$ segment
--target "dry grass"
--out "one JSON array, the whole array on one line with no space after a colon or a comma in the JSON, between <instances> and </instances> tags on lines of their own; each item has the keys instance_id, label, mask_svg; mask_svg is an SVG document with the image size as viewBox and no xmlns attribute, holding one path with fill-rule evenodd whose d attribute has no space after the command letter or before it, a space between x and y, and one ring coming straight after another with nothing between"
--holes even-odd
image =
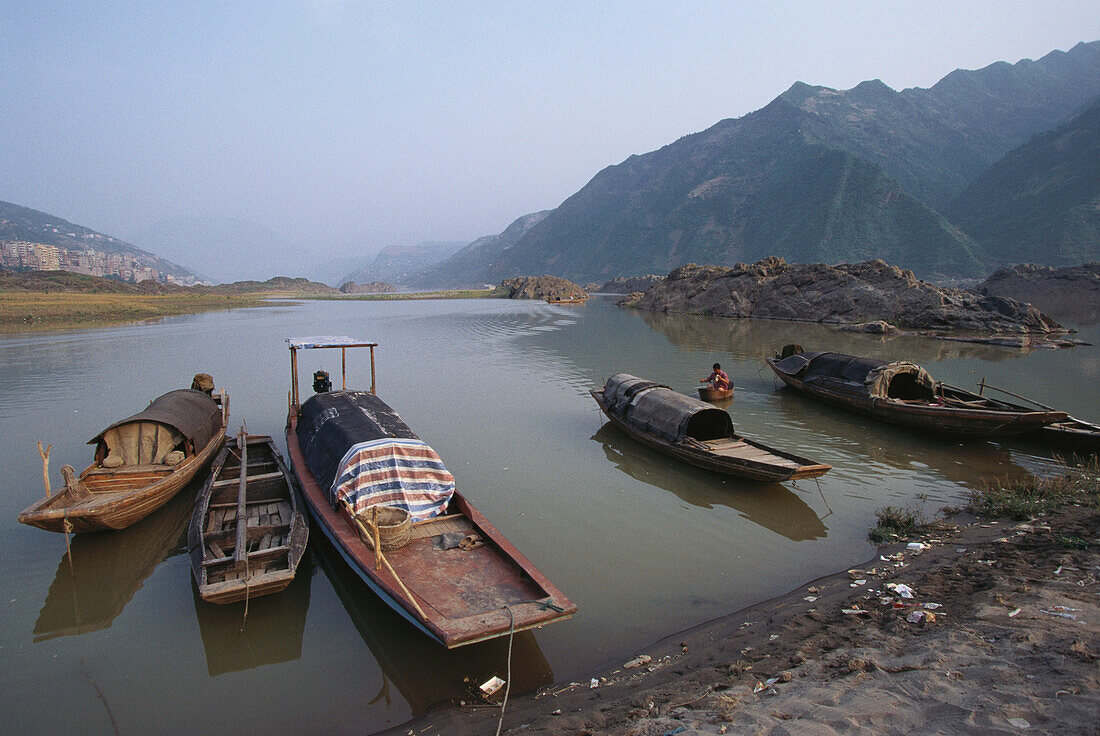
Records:
<instances>
[{"instance_id":1,"label":"dry grass","mask_svg":"<svg viewBox=\"0 0 1100 736\"><path fill-rule=\"evenodd\" d=\"M0 327L7 329L38 329L54 327L84 326L141 320L174 315L252 306L262 303L258 295L187 294L144 295L101 293L26 292L22 293L0 293Z\"/></svg>"}]
</instances>

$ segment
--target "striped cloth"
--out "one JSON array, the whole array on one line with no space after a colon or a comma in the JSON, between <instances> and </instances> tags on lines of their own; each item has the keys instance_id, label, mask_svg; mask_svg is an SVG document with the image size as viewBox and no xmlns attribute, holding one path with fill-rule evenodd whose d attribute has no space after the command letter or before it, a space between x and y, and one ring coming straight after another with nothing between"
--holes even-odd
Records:
<instances>
[{"instance_id":1,"label":"striped cloth","mask_svg":"<svg viewBox=\"0 0 1100 736\"><path fill-rule=\"evenodd\" d=\"M338 473L329 494L330 501L336 506L345 502L356 514L376 504L398 506L409 511L413 521L429 519L443 512L455 489L454 477L444 466L436 452L423 441L397 438L383 438L353 445L341 460Z\"/></svg>"}]
</instances>

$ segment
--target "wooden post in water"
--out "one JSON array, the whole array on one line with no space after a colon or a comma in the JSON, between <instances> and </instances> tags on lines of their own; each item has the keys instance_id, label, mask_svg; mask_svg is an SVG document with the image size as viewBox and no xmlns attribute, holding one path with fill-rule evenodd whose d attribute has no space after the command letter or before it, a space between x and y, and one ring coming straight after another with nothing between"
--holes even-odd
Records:
<instances>
[{"instance_id":1,"label":"wooden post in water","mask_svg":"<svg viewBox=\"0 0 1100 736\"><path fill-rule=\"evenodd\" d=\"M52 444L48 445L44 451L43 449L42 442L38 441L37 446L43 461L43 475L46 498L51 498L51 490L48 472L48 466L50 450L52 449Z\"/></svg>"},{"instance_id":2,"label":"wooden post in water","mask_svg":"<svg viewBox=\"0 0 1100 736\"><path fill-rule=\"evenodd\" d=\"M371 345L370 348L371 364L371 393L373 396L376 392L375 377L375 356L374 345Z\"/></svg>"},{"instance_id":3,"label":"wooden post in water","mask_svg":"<svg viewBox=\"0 0 1100 736\"><path fill-rule=\"evenodd\" d=\"M292 394L292 406L296 416L299 405L298 376L297 364L296 347L292 344L290 348L291 356L292 386L291 390Z\"/></svg>"}]
</instances>

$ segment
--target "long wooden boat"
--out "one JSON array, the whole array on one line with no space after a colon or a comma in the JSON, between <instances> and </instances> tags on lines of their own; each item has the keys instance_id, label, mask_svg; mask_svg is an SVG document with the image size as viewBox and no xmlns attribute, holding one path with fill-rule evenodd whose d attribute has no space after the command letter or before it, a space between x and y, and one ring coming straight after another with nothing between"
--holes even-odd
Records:
<instances>
[{"instance_id":1,"label":"long wooden boat","mask_svg":"<svg viewBox=\"0 0 1100 736\"><path fill-rule=\"evenodd\" d=\"M570 295L572 296L552 297L547 297L545 301L549 304L585 304L589 297L587 295L581 296Z\"/></svg>"},{"instance_id":2,"label":"long wooden boat","mask_svg":"<svg viewBox=\"0 0 1100 736\"><path fill-rule=\"evenodd\" d=\"M290 471L269 436L245 434L243 428L233 443L226 443L212 464L211 472L200 493L189 526L188 547L193 575L202 599L212 603L226 604L278 592L286 588L293 579L308 542L308 527Z\"/></svg>"},{"instance_id":3,"label":"long wooden boat","mask_svg":"<svg viewBox=\"0 0 1100 736\"><path fill-rule=\"evenodd\" d=\"M831 466L773 448L739 435L734 431L732 420L726 411L663 386L625 373L619 373L608 379L603 388L589 391L602 411L612 423L640 442L668 455L697 466L728 475L757 481L776 482L818 477L830 470Z\"/></svg>"},{"instance_id":4,"label":"long wooden boat","mask_svg":"<svg viewBox=\"0 0 1100 736\"><path fill-rule=\"evenodd\" d=\"M125 528L144 518L167 502L209 463L225 439L224 425L228 412L228 400L223 391L219 397L220 405L206 392L194 389L180 389L168 393L152 401L145 410L111 425L88 441L96 446L94 461L77 477L73 468L67 465L62 468L65 485L63 490L28 507L18 517L19 522L56 532L87 532Z\"/></svg>"},{"instance_id":5,"label":"long wooden boat","mask_svg":"<svg viewBox=\"0 0 1100 736\"><path fill-rule=\"evenodd\" d=\"M935 380L926 370L910 362L892 362L831 352L803 352L788 345L779 356L766 361L785 385L822 401L887 422L917 429L961 437L994 437L1024 434L1069 418L1065 412L1032 409L982 396Z\"/></svg>"},{"instance_id":6,"label":"long wooden boat","mask_svg":"<svg viewBox=\"0 0 1100 736\"><path fill-rule=\"evenodd\" d=\"M722 389L715 388L708 386L702 386L698 388L699 399L705 401L721 401L730 398L734 396L734 388Z\"/></svg>"},{"instance_id":7,"label":"long wooden boat","mask_svg":"<svg viewBox=\"0 0 1100 736\"><path fill-rule=\"evenodd\" d=\"M450 649L567 619L578 609L454 487L453 478L430 447L423 443L390 407L374 394L374 344L343 338L290 339L292 382L286 436L291 465L300 483L305 504L318 529L348 565L371 590L423 633ZM297 352L308 348L341 348L343 366L348 347L370 347L372 373L371 391L347 391L345 375L341 390L319 393L303 403L298 401ZM387 549L361 520L380 505L396 505L414 513L403 546ZM397 460L415 454L417 462L370 469L368 453Z\"/></svg>"},{"instance_id":8,"label":"long wooden boat","mask_svg":"<svg viewBox=\"0 0 1100 736\"><path fill-rule=\"evenodd\" d=\"M1057 449L1064 449L1076 453L1100 455L1100 425L1073 417L1069 415L1066 420L1051 423L1028 435L1028 438ZM1012 392L986 383L984 379L979 383L979 394L984 396L985 389L994 390L1021 400L1045 410L1053 411L1052 407Z\"/></svg>"}]
</instances>

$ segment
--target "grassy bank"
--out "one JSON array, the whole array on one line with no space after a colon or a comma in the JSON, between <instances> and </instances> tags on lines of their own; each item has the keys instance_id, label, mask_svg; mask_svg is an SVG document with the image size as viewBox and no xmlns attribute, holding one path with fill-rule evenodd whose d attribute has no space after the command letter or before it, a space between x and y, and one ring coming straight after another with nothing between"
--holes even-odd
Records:
<instances>
[{"instance_id":1,"label":"grassy bank","mask_svg":"<svg viewBox=\"0 0 1100 736\"><path fill-rule=\"evenodd\" d=\"M13 293L0 293L0 327L6 330L56 328L127 322L176 315L260 305L263 297L257 294L241 295L209 294L163 294L151 295L127 293L113 293L17 292Z\"/></svg>"}]
</instances>

